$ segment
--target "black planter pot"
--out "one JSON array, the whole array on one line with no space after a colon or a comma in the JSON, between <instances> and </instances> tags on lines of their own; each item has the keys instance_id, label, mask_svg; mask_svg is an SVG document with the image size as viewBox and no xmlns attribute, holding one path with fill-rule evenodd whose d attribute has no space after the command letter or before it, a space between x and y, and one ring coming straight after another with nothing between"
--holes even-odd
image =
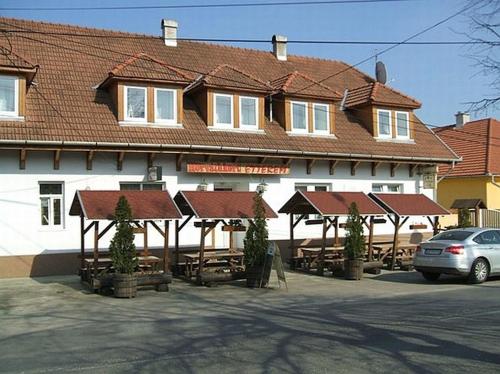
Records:
<instances>
[{"instance_id":1,"label":"black planter pot","mask_svg":"<svg viewBox=\"0 0 500 374\"><path fill-rule=\"evenodd\" d=\"M348 280L361 280L363 277L363 259L345 259L344 262L344 278Z\"/></svg>"},{"instance_id":2,"label":"black planter pot","mask_svg":"<svg viewBox=\"0 0 500 374\"><path fill-rule=\"evenodd\" d=\"M246 279L247 287L252 288L263 288L267 287L269 281L270 273L270 268L269 270L262 265L258 266L248 267L246 269Z\"/></svg>"},{"instance_id":3,"label":"black planter pot","mask_svg":"<svg viewBox=\"0 0 500 374\"><path fill-rule=\"evenodd\" d=\"M118 298L132 298L136 297L137 293L137 276L134 274L123 274L115 273L113 277L114 296Z\"/></svg>"}]
</instances>

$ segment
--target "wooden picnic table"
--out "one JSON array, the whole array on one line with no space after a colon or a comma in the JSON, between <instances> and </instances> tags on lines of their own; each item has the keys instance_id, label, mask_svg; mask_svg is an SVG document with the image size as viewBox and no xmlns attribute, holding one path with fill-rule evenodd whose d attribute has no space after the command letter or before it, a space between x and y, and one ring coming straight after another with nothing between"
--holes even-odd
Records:
<instances>
[{"instance_id":1,"label":"wooden picnic table","mask_svg":"<svg viewBox=\"0 0 500 374\"><path fill-rule=\"evenodd\" d=\"M142 270L147 270L156 271L159 263L160 265L161 259L158 257L150 255L146 256L137 256L139 268ZM92 278L95 262L93 258L89 257L84 257L83 262L84 266L82 270L82 279L88 281ZM97 257L97 268L99 272L111 270L112 268L112 261L111 257Z\"/></svg>"},{"instance_id":2,"label":"wooden picnic table","mask_svg":"<svg viewBox=\"0 0 500 374\"><path fill-rule=\"evenodd\" d=\"M228 268L232 271L236 271L238 267L242 268L243 266L244 253L241 251L230 250L226 251L204 252L204 265L214 264L219 268ZM199 257L200 253L198 252L196 253L184 254L185 262L186 262L185 275L189 278L193 277L196 265L200 266L199 265Z\"/></svg>"},{"instance_id":3,"label":"wooden picnic table","mask_svg":"<svg viewBox=\"0 0 500 374\"><path fill-rule=\"evenodd\" d=\"M303 266L305 270L309 271L315 267L318 263L320 259L321 248L299 248L303 255ZM325 250L324 260L331 260L338 259L342 258L342 254L345 247L326 247Z\"/></svg>"},{"instance_id":4,"label":"wooden picnic table","mask_svg":"<svg viewBox=\"0 0 500 374\"><path fill-rule=\"evenodd\" d=\"M401 266L406 265L412 261L414 253L417 247L417 244L399 244L396 254L396 262ZM377 260L387 263L391 262L392 256L393 244L391 243L390 245L386 245L376 246L373 247L374 253Z\"/></svg>"}]
</instances>

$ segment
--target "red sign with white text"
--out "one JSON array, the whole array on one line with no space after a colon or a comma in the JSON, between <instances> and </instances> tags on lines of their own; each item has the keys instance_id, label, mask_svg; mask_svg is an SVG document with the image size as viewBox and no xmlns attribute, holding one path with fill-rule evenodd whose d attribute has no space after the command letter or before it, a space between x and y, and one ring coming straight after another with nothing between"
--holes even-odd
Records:
<instances>
[{"instance_id":1,"label":"red sign with white text","mask_svg":"<svg viewBox=\"0 0 500 374\"><path fill-rule=\"evenodd\" d=\"M289 174L290 170L290 166L280 165L247 164L235 164L213 163L187 163L187 173L203 173L226 174L255 174L280 175Z\"/></svg>"}]
</instances>

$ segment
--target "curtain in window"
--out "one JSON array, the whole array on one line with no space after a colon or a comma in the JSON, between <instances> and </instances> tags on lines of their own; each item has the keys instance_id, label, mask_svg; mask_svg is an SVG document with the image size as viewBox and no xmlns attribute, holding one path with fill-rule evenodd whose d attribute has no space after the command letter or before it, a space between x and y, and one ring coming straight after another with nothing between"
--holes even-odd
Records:
<instances>
[{"instance_id":1,"label":"curtain in window","mask_svg":"<svg viewBox=\"0 0 500 374\"><path fill-rule=\"evenodd\" d=\"M174 112L174 91L158 90L157 93L157 115L158 119L163 120L174 120L175 117Z\"/></svg>"},{"instance_id":2,"label":"curtain in window","mask_svg":"<svg viewBox=\"0 0 500 374\"><path fill-rule=\"evenodd\" d=\"M15 89L16 79L0 77L0 112L15 112Z\"/></svg>"},{"instance_id":3,"label":"curtain in window","mask_svg":"<svg viewBox=\"0 0 500 374\"><path fill-rule=\"evenodd\" d=\"M315 126L315 130L323 131L327 131L328 129L328 106L319 105L315 105L314 108L314 114L315 122L314 120Z\"/></svg>"},{"instance_id":4,"label":"curtain in window","mask_svg":"<svg viewBox=\"0 0 500 374\"><path fill-rule=\"evenodd\" d=\"M307 128L306 121L306 105L304 104L293 104L293 127L296 129L305 129Z\"/></svg>"},{"instance_id":5,"label":"curtain in window","mask_svg":"<svg viewBox=\"0 0 500 374\"><path fill-rule=\"evenodd\" d=\"M230 97L222 96L216 96L216 123L223 124L230 124L232 123L231 118L231 99Z\"/></svg>"},{"instance_id":6,"label":"curtain in window","mask_svg":"<svg viewBox=\"0 0 500 374\"><path fill-rule=\"evenodd\" d=\"M241 114L241 122L243 125L252 126L256 126L256 99L248 98L242 98L241 101L241 106L240 110Z\"/></svg>"},{"instance_id":7,"label":"curtain in window","mask_svg":"<svg viewBox=\"0 0 500 374\"><path fill-rule=\"evenodd\" d=\"M127 117L130 118L145 119L145 90L137 88L127 88Z\"/></svg>"},{"instance_id":8,"label":"curtain in window","mask_svg":"<svg viewBox=\"0 0 500 374\"><path fill-rule=\"evenodd\" d=\"M379 112L379 130L381 135L390 135L391 131L390 126L390 112Z\"/></svg>"},{"instance_id":9,"label":"curtain in window","mask_svg":"<svg viewBox=\"0 0 500 374\"><path fill-rule=\"evenodd\" d=\"M397 132L398 136L402 136L407 137L408 135L408 129L409 125L408 120L408 115L405 113L397 113Z\"/></svg>"}]
</instances>

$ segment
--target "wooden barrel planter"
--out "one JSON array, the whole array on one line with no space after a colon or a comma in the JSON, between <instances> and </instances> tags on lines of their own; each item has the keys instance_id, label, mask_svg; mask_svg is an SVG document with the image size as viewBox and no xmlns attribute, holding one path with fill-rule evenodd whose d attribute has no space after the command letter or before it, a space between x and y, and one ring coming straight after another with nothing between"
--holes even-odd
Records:
<instances>
[{"instance_id":1,"label":"wooden barrel planter","mask_svg":"<svg viewBox=\"0 0 500 374\"><path fill-rule=\"evenodd\" d=\"M344 261L344 275L345 279L350 280L361 280L363 276L364 267L363 263L363 259L356 259L352 260L346 259Z\"/></svg>"},{"instance_id":2,"label":"wooden barrel planter","mask_svg":"<svg viewBox=\"0 0 500 374\"><path fill-rule=\"evenodd\" d=\"M136 297L137 293L137 276L134 274L121 274L115 273L113 279L114 296L118 298L132 298Z\"/></svg>"}]
</instances>

